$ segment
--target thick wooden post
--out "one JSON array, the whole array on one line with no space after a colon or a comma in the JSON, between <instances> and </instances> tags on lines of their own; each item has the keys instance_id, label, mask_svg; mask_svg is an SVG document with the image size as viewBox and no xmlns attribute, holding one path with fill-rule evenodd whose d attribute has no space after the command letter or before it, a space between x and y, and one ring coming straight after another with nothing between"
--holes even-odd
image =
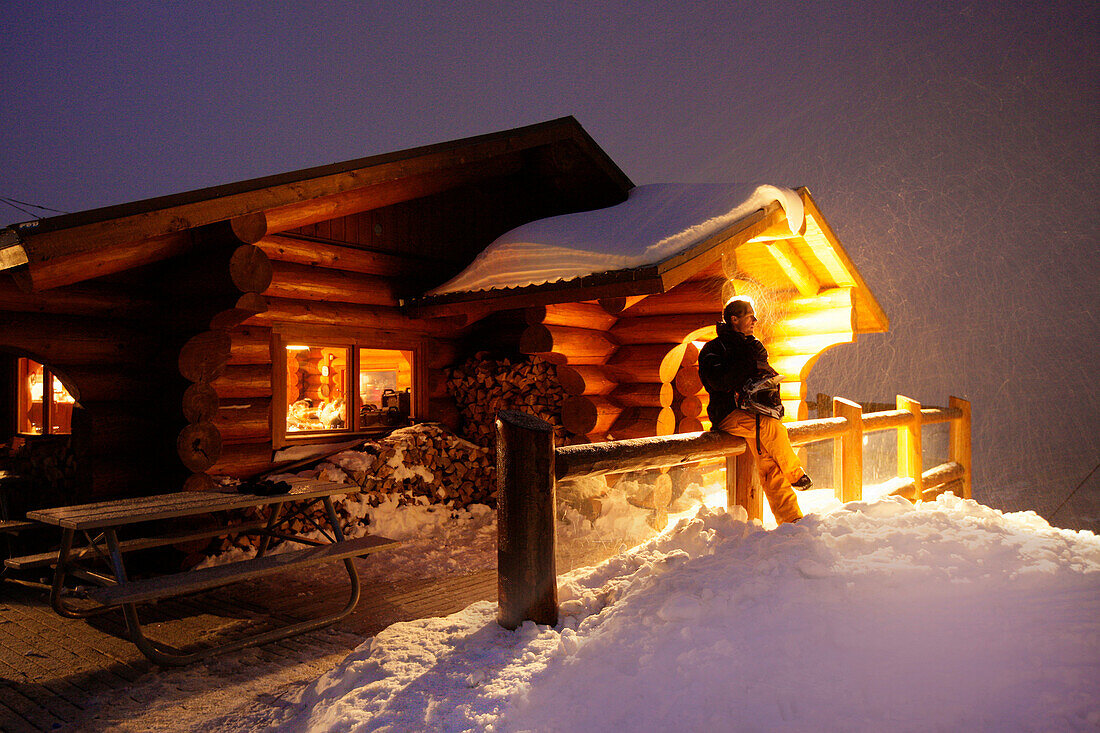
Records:
<instances>
[{"instance_id":1,"label":"thick wooden post","mask_svg":"<svg viewBox=\"0 0 1100 733\"><path fill-rule=\"evenodd\" d=\"M896 403L897 409L908 411L912 417L907 424L898 428L897 452L898 466L898 476L905 478L910 478L914 480L913 494L908 498L915 502L921 498L923 490L922 471L922 430L921 423L922 419L920 402L898 394Z\"/></svg>"},{"instance_id":2,"label":"thick wooden post","mask_svg":"<svg viewBox=\"0 0 1100 733\"><path fill-rule=\"evenodd\" d=\"M844 503L862 500L862 462L863 428L862 407L858 404L836 396L833 400L833 416L845 418L847 422L846 432L842 437L834 439L834 492L837 499Z\"/></svg>"},{"instance_id":3,"label":"thick wooden post","mask_svg":"<svg viewBox=\"0 0 1100 733\"><path fill-rule=\"evenodd\" d=\"M950 460L962 466L963 470L962 483L963 498L972 499L971 488L971 405L969 401L952 396L949 400L949 407L960 409L963 414L961 418L950 421L949 426Z\"/></svg>"},{"instance_id":4,"label":"thick wooden post","mask_svg":"<svg viewBox=\"0 0 1100 733\"><path fill-rule=\"evenodd\" d=\"M539 624L557 625L558 613L555 556L555 510L554 433L550 424L534 416L513 411L500 411L496 420L497 442L498 558L498 623L508 629L515 629L528 619Z\"/></svg>"},{"instance_id":5,"label":"thick wooden post","mask_svg":"<svg viewBox=\"0 0 1100 733\"><path fill-rule=\"evenodd\" d=\"M726 456L727 508L740 505L746 509L749 521L763 519L763 492L759 484L752 454L747 448L743 451L735 455Z\"/></svg>"}]
</instances>

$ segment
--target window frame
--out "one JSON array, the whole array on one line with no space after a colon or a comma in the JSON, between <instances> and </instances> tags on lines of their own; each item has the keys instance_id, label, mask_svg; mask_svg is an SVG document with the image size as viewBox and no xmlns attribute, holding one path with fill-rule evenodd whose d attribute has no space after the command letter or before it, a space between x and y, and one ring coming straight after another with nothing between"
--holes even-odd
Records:
<instances>
[{"instance_id":1,"label":"window frame","mask_svg":"<svg viewBox=\"0 0 1100 733\"><path fill-rule=\"evenodd\" d=\"M16 380L16 396L15 435L23 438L53 435L72 435L71 414L69 420L69 430L55 431L53 427L55 408L53 384L55 380L72 396L67 387L48 364L27 356L17 356L15 372ZM23 429L26 412L24 405L30 406L35 403L28 391L27 381L32 363L42 367L42 433L29 432ZM73 405L77 400L73 399Z\"/></svg>"},{"instance_id":2,"label":"window frame","mask_svg":"<svg viewBox=\"0 0 1100 733\"><path fill-rule=\"evenodd\" d=\"M277 328L272 330L272 442L275 449L296 445L343 441L359 438L386 434L395 428L389 426L364 428L360 423L360 412L363 406L359 391L360 349L377 349L412 352L410 420L421 420L426 408L425 388L426 384L423 339L397 333L360 330L350 333L343 329L338 334L326 329ZM344 376L344 393L353 397L346 401L348 418L346 427L332 430L292 432L287 430L287 388L285 355L288 344L305 344L318 347L349 349L348 367ZM276 413L275 405L281 405Z\"/></svg>"}]
</instances>

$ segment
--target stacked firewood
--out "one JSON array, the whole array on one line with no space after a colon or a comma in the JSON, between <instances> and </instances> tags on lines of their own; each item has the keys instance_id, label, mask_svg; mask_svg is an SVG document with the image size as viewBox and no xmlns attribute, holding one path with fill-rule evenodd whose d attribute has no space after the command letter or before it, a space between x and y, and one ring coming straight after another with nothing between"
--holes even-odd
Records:
<instances>
[{"instance_id":1,"label":"stacked firewood","mask_svg":"<svg viewBox=\"0 0 1100 733\"><path fill-rule=\"evenodd\" d=\"M491 449L495 444L495 419L499 410L513 410L537 416L554 426L556 444L564 443L566 433L561 420L562 405L565 395L553 365L535 356L495 357L489 352L481 351L466 360L460 365L447 370L447 389L459 408L462 419L462 432L470 441Z\"/></svg>"},{"instance_id":2,"label":"stacked firewood","mask_svg":"<svg viewBox=\"0 0 1100 733\"><path fill-rule=\"evenodd\" d=\"M399 430L375 444L368 445L365 452L373 455L370 466L362 468L337 458L337 463L350 479L362 487L361 498L374 506L396 494L401 505L412 503L444 503L456 509L475 503L495 505L495 459L489 450L453 435L442 427L431 424L420 424Z\"/></svg>"},{"instance_id":3,"label":"stacked firewood","mask_svg":"<svg viewBox=\"0 0 1100 733\"><path fill-rule=\"evenodd\" d=\"M317 479L358 484L363 489L357 494L333 500L344 533L356 536L367 506L376 506L395 496L399 505L416 504L444 504L453 509L460 509L477 502L495 507L495 459L490 450L467 441L434 424L419 424L395 431L379 441L366 443L355 450L339 454L316 470ZM255 535L218 538L196 562L207 554L217 555L234 547L250 552L259 542ZM243 510L230 519L230 526L267 519L267 508ZM308 520L297 518L285 525L291 534L313 530ZM316 506L309 515L321 527L329 526L322 506Z\"/></svg>"}]
</instances>

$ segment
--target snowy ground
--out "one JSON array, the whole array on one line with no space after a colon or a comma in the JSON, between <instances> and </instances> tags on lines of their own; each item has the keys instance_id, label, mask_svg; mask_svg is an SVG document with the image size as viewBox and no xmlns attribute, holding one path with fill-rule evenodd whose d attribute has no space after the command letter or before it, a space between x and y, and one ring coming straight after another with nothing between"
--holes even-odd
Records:
<instances>
[{"instance_id":1,"label":"snowy ground","mask_svg":"<svg viewBox=\"0 0 1100 733\"><path fill-rule=\"evenodd\" d=\"M950 495L917 507L898 497L841 506L821 490L800 496L808 515L802 522L769 531L715 507L695 508L660 535L599 564L560 577L561 622L555 629L528 624L511 633L495 624L495 604L479 602L450 617L395 624L365 643L310 684L217 718L180 704L173 719L177 729L216 730L358 731L853 730L1100 730L1100 541L1095 534L1054 528L1033 513L1006 514ZM413 547L383 573L426 571L419 549L445 552L444 542L471 548L463 560L463 572L493 566L493 514L476 511L446 522L421 507L392 512L385 533L405 531ZM191 668L151 673L130 694L152 701L167 686L222 687L249 673L249 664L231 658ZM644 514L619 507L616 531L638 524ZM584 530L583 520L561 525L563 541Z\"/></svg>"}]
</instances>

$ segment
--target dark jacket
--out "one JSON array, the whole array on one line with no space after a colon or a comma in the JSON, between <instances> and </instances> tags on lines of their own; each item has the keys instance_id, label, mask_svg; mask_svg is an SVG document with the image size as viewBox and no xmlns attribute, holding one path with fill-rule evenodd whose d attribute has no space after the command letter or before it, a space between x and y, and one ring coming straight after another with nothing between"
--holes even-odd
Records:
<instances>
[{"instance_id":1,"label":"dark jacket","mask_svg":"<svg viewBox=\"0 0 1100 733\"><path fill-rule=\"evenodd\" d=\"M748 381L778 374L768 363L768 354L762 343L754 337L737 332L728 323L722 322L717 325L717 338L705 344L700 352L698 363L700 378L710 397L707 413L712 425L716 426L731 412L738 407L738 397Z\"/></svg>"}]
</instances>

